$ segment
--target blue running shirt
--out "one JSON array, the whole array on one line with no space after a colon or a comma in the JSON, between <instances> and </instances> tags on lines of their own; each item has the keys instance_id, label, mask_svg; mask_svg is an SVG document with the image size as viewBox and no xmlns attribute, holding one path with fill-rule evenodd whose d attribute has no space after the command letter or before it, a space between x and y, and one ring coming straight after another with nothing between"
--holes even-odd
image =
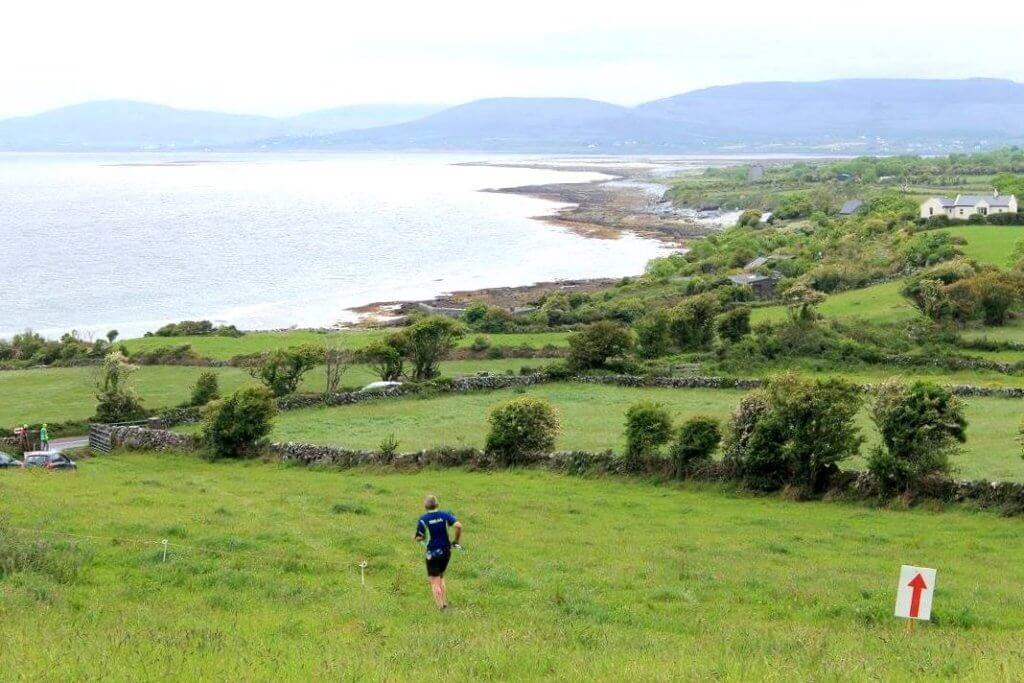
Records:
<instances>
[{"instance_id":1,"label":"blue running shirt","mask_svg":"<svg viewBox=\"0 0 1024 683\"><path fill-rule=\"evenodd\" d=\"M448 511L433 510L422 515L417 522L416 534L423 536L427 543L427 551L438 550L447 551L452 546L448 534L448 527L456 523L456 518Z\"/></svg>"}]
</instances>

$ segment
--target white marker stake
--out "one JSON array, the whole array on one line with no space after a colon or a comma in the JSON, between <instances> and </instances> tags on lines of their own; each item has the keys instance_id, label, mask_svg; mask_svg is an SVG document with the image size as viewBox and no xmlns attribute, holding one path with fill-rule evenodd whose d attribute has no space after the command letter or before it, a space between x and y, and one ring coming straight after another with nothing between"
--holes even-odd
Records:
<instances>
[{"instance_id":1,"label":"white marker stake","mask_svg":"<svg viewBox=\"0 0 1024 683\"><path fill-rule=\"evenodd\" d=\"M903 565L900 572L895 610L895 616L908 619L919 620L930 620L931 609L936 577L936 569L925 568Z\"/></svg>"},{"instance_id":2,"label":"white marker stake","mask_svg":"<svg viewBox=\"0 0 1024 683\"><path fill-rule=\"evenodd\" d=\"M367 561L364 560L359 563L359 565L361 572L361 585L365 588L365 569L368 565Z\"/></svg>"}]
</instances>

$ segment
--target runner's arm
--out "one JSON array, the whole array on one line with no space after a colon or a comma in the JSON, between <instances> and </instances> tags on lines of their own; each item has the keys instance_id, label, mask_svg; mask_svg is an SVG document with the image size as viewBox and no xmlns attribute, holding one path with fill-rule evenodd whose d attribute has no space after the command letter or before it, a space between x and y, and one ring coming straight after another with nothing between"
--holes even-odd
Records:
<instances>
[{"instance_id":1,"label":"runner's arm","mask_svg":"<svg viewBox=\"0 0 1024 683\"><path fill-rule=\"evenodd\" d=\"M463 527L461 522L457 521L451 526L454 530L454 539L453 543L457 545L460 541Z\"/></svg>"}]
</instances>

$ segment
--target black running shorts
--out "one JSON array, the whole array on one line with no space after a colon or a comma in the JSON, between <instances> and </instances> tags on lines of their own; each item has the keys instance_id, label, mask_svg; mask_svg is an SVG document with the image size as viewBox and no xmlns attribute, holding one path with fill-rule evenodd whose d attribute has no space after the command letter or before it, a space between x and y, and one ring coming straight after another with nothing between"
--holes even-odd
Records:
<instances>
[{"instance_id":1,"label":"black running shorts","mask_svg":"<svg viewBox=\"0 0 1024 683\"><path fill-rule=\"evenodd\" d=\"M429 577L442 577L449 563L451 556L450 549L439 553L434 554L426 560L427 573Z\"/></svg>"}]
</instances>

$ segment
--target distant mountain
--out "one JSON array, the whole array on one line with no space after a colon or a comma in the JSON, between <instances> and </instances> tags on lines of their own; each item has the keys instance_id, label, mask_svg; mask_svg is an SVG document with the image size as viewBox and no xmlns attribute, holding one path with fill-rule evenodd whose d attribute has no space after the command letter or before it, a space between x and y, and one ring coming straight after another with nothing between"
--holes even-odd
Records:
<instances>
[{"instance_id":1,"label":"distant mountain","mask_svg":"<svg viewBox=\"0 0 1024 683\"><path fill-rule=\"evenodd\" d=\"M359 105L309 113L285 119L257 116L186 110L133 101L109 100L73 105L30 116L0 120L0 150L35 151L66 150L70 151L221 148L269 138L324 134L364 127L388 125L421 117L442 109L440 105Z\"/></svg>"},{"instance_id":2,"label":"distant mountain","mask_svg":"<svg viewBox=\"0 0 1024 683\"><path fill-rule=\"evenodd\" d=\"M591 144L602 144L611 139L630 139L633 126L631 110L625 107L586 99L564 98L495 98L475 101L447 109L415 121L396 125L302 138L290 138L265 141L268 148L341 149L381 149L522 150L534 151L587 149Z\"/></svg>"},{"instance_id":3,"label":"distant mountain","mask_svg":"<svg viewBox=\"0 0 1024 683\"><path fill-rule=\"evenodd\" d=\"M1024 138L1024 85L995 79L940 80L882 79L849 79L808 83L768 82L715 87L691 92L640 105L633 111L642 116L669 120L712 138L734 142L799 141L810 143L862 137L907 140L1007 137Z\"/></svg>"},{"instance_id":4,"label":"distant mountain","mask_svg":"<svg viewBox=\"0 0 1024 683\"><path fill-rule=\"evenodd\" d=\"M630 107L577 98L497 98L480 100L441 110L431 105L362 105L337 108L284 119L182 110L142 103L119 101L87 103L32 116L0 121L0 150L135 150L140 149L327 150L448 150L545 153L843 152L848 153L945 152L1024 143L1024 85L1005 80L846 79L815 82L765 82L712 87Z\"/></svg>"},{"instance_id":5,"label":"distant mountain","mask_svg":"<svg viewBox=\"0 0 1024 683\"><path fill-rule=\"evenodd\" d=\"M699 90L629 108L584 99L508 98L475 101L406 124L334 134L264 141L263 147L272 149L428 149L547 152L654 153L772 151L837 151L864 153L949 151L1024 142L1024 85L1005 80L985 79L951 80L851 79L807 83L773 82L730 85Z\"/></svg>"},{"instance_id":6,"label":"distant mountain","mask_svg":"<svg viewBox=\"0 0 1024 683\"><path fill-rule=\"evenodd\" d=\"M266 137L281 135L293 130L289 124L267 117L181 110L147 103L114 100L93 102L65 107L35 115L0 121L0 150L134 150L148 148L187 148L231 144Z\"/></svg>"},{"instance_id":7,"label":"distant mountain","mask_svg":"<svg viewBox=\"0 0 1024 683\"><path fill-rule=\"evenodd\" d=\"M422 118L445 109L445 105L415 104L362 104L345 106L289 117L286 121L299 129L320 134L374 127L388 126Z\"/></svg>"}]
</instances>

